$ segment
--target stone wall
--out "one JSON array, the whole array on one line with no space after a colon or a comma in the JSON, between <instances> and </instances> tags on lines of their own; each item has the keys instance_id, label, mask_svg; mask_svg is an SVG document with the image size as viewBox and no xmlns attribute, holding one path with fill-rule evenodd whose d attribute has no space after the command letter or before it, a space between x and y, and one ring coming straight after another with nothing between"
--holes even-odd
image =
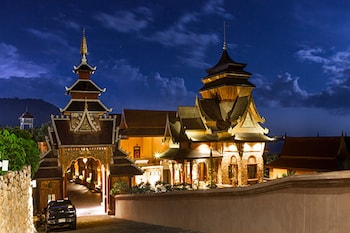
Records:
<instances>
[{"instance_id":1,"label":"stone wall","mask_svg":"<svg viewBox=\"0 0 350 233\"><path fill-rule=\"evenodd\" d=\"M5 175L1 176L0 177L0 232L13 233L27 233L36 232L33 222L33 213L31 184L31 171L30 167L25 167L22 171L16 172L11 171Z\"/></svg>"},{"instance_id":2,"label":"stone wall","mask_svg":"<svg viewBox=\"0 0 350 233\"><path fill-rule=\"evenodd\" d=\"M342 171L311 175L292 176L276 180L245 187L206 190L186 191L159 194L121 195L116 196L116 217L135 221L212 233L232 233L236 232L253 233L265 232L274 233L286 232L291 233L303 233L326 232L342 233L349 232L350 226L350 171Z\"/></svg>"}]
</instances>

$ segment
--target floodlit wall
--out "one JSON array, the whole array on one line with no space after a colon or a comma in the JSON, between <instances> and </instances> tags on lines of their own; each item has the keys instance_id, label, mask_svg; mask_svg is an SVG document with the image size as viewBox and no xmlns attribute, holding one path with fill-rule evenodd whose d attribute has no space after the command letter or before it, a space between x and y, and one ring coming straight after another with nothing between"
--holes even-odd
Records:
<instances>
[{"instance_id":1,"label":"floodlit wall","mask_svg":"<svg viewBox=\"0 0 350 233\"><path fill-rule=\"evenodd\" d=\"M30 167L25 167L22 171L10 172L0 177L0 232L17 233L27 233L36 232L33 222L33 209L32 205L31 184L31 172Z\"/></svg>"},{"instance_id":2,"label":"floodlit wall","mask_svg":"<svg viewBox=\"0 0 350 233\"><path fill-rule=\"evenodd\" d=\"M158 194L145 194L123 195L116 196L116 217L135 221L212 233L267 233L279 233L283 232L294 233L334 232L338 233L350 232L350 170L341 172L332 172L314 175L308 175L292 176L246 187L174 192Z\"/></svg>"}]
</instances>

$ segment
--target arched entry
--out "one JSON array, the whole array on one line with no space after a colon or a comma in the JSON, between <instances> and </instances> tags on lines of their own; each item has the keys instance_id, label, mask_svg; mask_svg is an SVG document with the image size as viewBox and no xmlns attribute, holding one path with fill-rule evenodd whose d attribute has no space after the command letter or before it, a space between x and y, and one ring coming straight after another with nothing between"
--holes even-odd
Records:
<instances>
[{"instance_id":1,"label":"arched entry","mask_svg":"<svg viewBox=\"0 0 350 233\"><path fill-rule=\"evenodd\" d=\"M60 155L60 160L64 176L63 187L63 193L66 198L68 195L68 186L71 187L72 181L79 182L89 190L93 189L94 190L100 192L101 199L102 204L104 213L107 213L108 208L109 196L109 177L108 179L109 172L109 168L112 150L112 148L108 147L76 147L72 148L62 148Z\"/></svg>"},{"instance_id":2,"label":"arched entry","mask_svg":"<svg viewBox=\"0 0 350 233\"><path fill-rule=\"evenodd\" d=\"M95 159L91 157L87 158L85 157L72 161L71 166L67 169L65 183L66 181L67 196L73 203L76 207L78 216L91 215L99 215L105 213L104 208L102 189L103 184L103 176L102 167L100 161Z\"/></svg>"}]
</instances>

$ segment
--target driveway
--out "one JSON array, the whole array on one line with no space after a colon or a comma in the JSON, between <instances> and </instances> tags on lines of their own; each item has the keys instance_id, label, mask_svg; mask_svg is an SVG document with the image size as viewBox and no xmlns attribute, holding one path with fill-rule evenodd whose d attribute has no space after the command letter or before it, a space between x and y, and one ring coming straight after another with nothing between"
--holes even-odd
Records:
<instances>
[{"instance_id":1,"label":"driveway","mask_svg":"<svg viewBox=\"0 0 350 233\"><path fill-rule=\"evenodd\" d=\"M129 233L200 233L200 232L169 227L148 224L119 219L113 216L105 215L98 215L94 216L84 216L78 217L77 222L77 230L70 230L69 228L55 229L49 232L55 232L78 233L104 233L108 232ZM44 231L37 231L40 233Z\"/></svg>"}]
</instances>

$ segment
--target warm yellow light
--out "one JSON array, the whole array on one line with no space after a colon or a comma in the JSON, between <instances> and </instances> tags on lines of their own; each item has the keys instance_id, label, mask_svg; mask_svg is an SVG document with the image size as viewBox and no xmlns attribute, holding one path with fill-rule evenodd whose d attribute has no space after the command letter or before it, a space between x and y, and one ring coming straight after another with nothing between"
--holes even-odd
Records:
<instances>
[{"instance_id":1,"label":"warm yellow light","mask_svg":"<svg viewBox=\"0 0 350 233\"><path fill-rule=\"evenodd\" d=\"M160 153L156 152L155 151L154 157L157 159L161 158L160 157Z\"/></svg>"},{"instance_id":2,"label":"warm yellow light","mask_svg":"<svg viewBox=\"0 0 350 233\"><path fill-rule=\"evenodd\" d=\"M243 150L246 151L250 151L251 150L251 146L247 143L244 143L243 146Z\"/></svg>"},{"instance_id":3,"label":"warm yellow light","mask_svg":"<svg viewBox=\"0 0 350 233\"><path fill-rule=\"evenodd\" d=\"M226 151L237 151L237 147L234 145L229 145L226 149Z\"/></svg>"},{"instance_id":4,"label":"warm yellow light","mask_svg":"<svg viewBox=\"0 0 350 233\"><path fill-rule=\"evenodd\" d=\"M201 153L208 153L209 155L210 151L210 147L206 144L201 144L198 148Z\"/></svg>"},{"instance_id":5,"label":"warm yellow light","mask_svg":"<svg viewBox=\"0 0 350 233\"><path fill-rule=\"evenodd\" d=\"M88 159L87 158L83 158L84 165L85 163L86 165L86 163Z\"/></svg>"},{"instance_id":6,"label":"warm yellow light","mask_svg":"<svg viewBox=\"0 0 350 233\"><path fill-rule=\"evenodd\" d=\"M254 152L255 151L261 151L261 143L257 143L255 144L254 144L252 148Z\"/></svg>"}]
</instances>

